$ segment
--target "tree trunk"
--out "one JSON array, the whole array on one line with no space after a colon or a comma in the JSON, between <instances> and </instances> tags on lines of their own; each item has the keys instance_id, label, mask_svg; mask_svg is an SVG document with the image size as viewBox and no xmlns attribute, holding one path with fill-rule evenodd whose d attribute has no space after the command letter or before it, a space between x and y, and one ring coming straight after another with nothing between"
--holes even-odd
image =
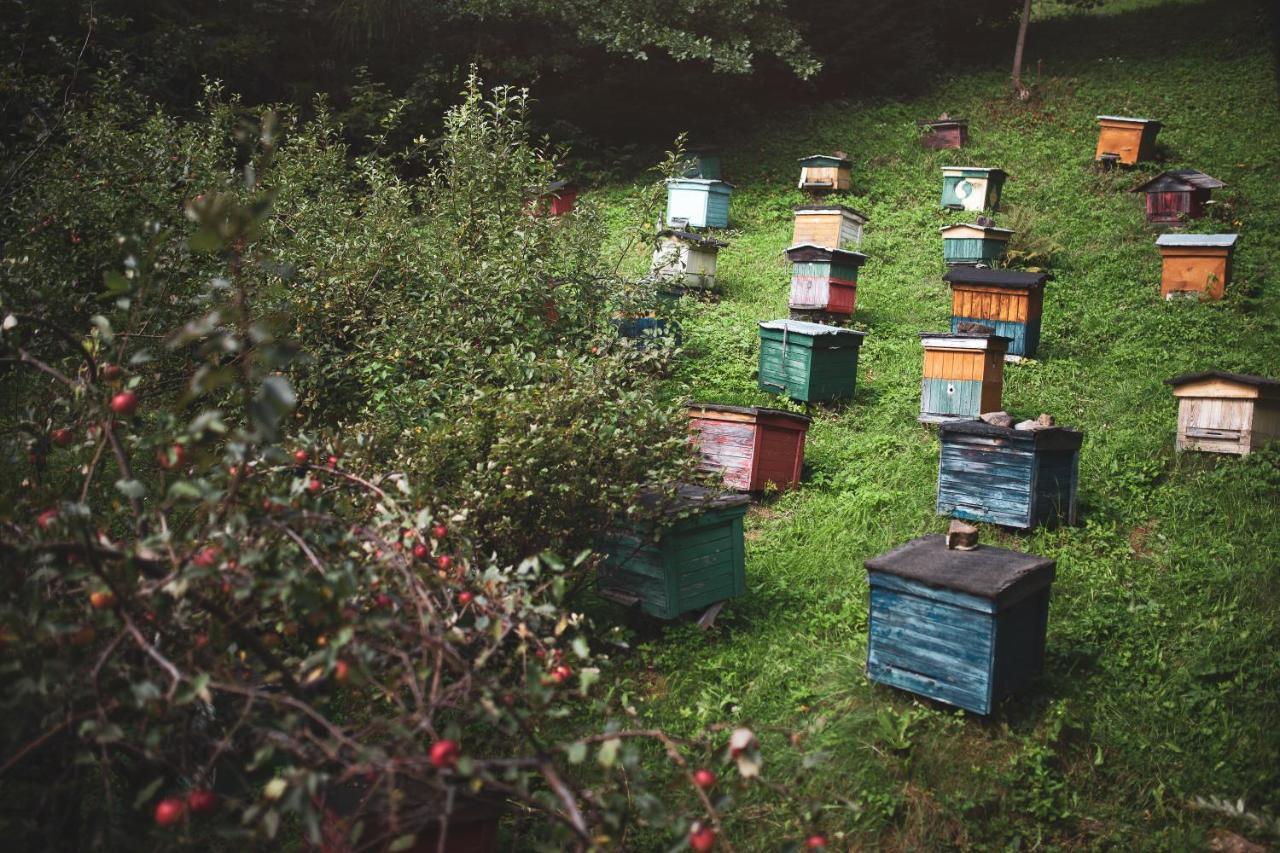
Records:
<instances>
[{"instance_id":1,"label":"tree trunk","mask_svg":"<svg viewBox=\"0 0 1280 853\"><path fill-rule=\"evenodd\" d=\"M1019 100L1026 100L1031 94L1022 81L1022 63L1027 30L1029 22L1031 6L1031 0L1024 0L1020 23L1017 38L1013 62L1012 79L1013 88L1016 96Z\"/></svg>"}]
</instances>

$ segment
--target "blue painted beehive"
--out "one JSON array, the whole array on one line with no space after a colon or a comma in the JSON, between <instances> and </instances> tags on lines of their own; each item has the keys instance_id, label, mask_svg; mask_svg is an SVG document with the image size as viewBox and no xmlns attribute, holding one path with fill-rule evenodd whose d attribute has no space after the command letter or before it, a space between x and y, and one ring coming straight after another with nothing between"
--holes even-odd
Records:
<instances>
[{"instance_id":1,"label":"blue painted beehive","mask_svg":"<svg viewBox=\"0 0 1280 853\"><path fill-rule=\"evenodd\" d=\"M674 228L692 227L699 228L724 228L728 226L729 216L729 204L732 185L721 180L700 178L671 178L666 181L667 195L666 224Z\"/></svg>"},{"instance_id":2,"label":"blue painted beehive","mask_svg":"<svg viewBox=\"0 0 1280 853\"><path fill-rule=\"evenodd\" d=\"M870 679L984 715L990 713L1002 699L1027 685L1042 668L1050 591L1055 575L1054 560L982 544L970 550L948 549L943 535L923 536L865 562L870 588L870 607L867 672Z\"/></svg>"},{"instance_id":3,"label":"blue painted beehive","mask_svg":"<svg viewBox=\"0 0 1280 853\"><path fill-rule=\"evenodd\" d=\"M758 384L762 390L785 395L794 400L805 402L829 401L853 398L855 390L859 348L866 333L817 323L792 320L776 320L759 323L760 345Z\"/></svg>"},{"instance_id":4,"label":"blue painted beehive","mask_svg":"<svg viewBox=\"0 0 1280 853\"><path fill-rule=\"evenodd\" d=\"M941 446L936 512L964 519L1026 529L1042 524L1075 524L1079 453L1084 433L1063 427L1024 429L1001 427L976 420L947 422L938 426Z\"/></svg>"}]
</instances>

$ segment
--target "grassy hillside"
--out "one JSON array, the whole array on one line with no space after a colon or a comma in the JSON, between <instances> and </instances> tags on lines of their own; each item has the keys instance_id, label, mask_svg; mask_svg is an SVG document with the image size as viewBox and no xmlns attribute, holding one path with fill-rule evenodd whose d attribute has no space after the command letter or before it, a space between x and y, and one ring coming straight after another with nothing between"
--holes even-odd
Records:
<instances>
[{"instance_id":1,"label":"grassy hillside","mask_svg":"<svg viewBox=\"0 0 1280 853\"><path fill-rule=\"evenodd\" d=\"M854 402L815 410L803 489L756 505L748 519L748 595L729 606L709 637L681 624L649 632L625 666L639 718L682 732L725 720L742 721L763 732L768 773L811 807L807 816L762 798L735 810L725 834L739 849L774 849L814 827L846 846L921 849L955 846L1183 848L1219 825L1262 836L1251 824L1189 807L1194 796L1242 798L1252 812L1280 812L1280 450L1239 459L1174 453L1175 404L1163 380L1180 372L1214 368L1280 375L1280 287L1272 269L1280 253L1280 120L1264 5L1221 2L1129 5L1105 15L1054 14L1032 26L1028 58L1037 98L1028 106L1009 103L1004 55L982 70L941 82L929 96L912 102L844 103L779 118L726 151L726 175L737 184L720 274L728 293L720 303L694 306L685 324L687 357L671 393L725 403L785 405L755 388L756 321L786 316L787 278L781 252L789 243L797 155L840 148L852 153L855 189L845 202L869 215L855 326L867 331ZM1046 412L1083 431L1079 527L1024 535L984 526L984 541L1056 557L1059 571L1050 613L1046 670L1036 685L985 720L869 683L865 677L867 586L861 561L917 535L946 529L933 509L938 449L935 432L916 423L922 355L916 332L945 329L949 314L938 228L964 218L938 208L941 165L996 165L1011 173L1004 198L1021 228L1056 245L1039 359L1006 368L1005 407L1020 417ZM1194 230L1240 231L1234 281L1222 303L1162 302L1158 296L1159 259L1132 185L1163 167L1194 166L1226 181L1227 222ZM1161 162L1104 175L1091 168L1098 112L1162 119ZM945 111L971 119L971 144L961 151L927 152L917 144L914 120ZM602 193L620 218L624 187Z\"/></svg>"}]
</instances>

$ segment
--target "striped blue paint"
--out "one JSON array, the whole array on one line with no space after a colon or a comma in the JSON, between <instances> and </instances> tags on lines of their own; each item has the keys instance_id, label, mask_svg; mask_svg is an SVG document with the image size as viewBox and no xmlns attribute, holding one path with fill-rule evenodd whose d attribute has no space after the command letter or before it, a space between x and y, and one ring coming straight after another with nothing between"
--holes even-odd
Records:
<instances>
[{"instance_id":1,"label":"striped blue paint","mask_svg":"<svg viewBox=\"0 0 1280 853\"><path fill-rule=\"evenodd\" d=\"M953 316L951 320L951 333L956 333L961 323L975 323L994 327L994 334L1009 338L1010 342L1006 351L1007 355L1029 358L1034 357L1038 349L1041 327L1040 317L1028 323L995 320L987 318L977 318Z\"/></svg>"},{"instance_id":2,"label":"striped blue paint","mask_svg":"<svg viewBox=\"0 0 1280 853\"><path fill-rule=\"evenodd\" d=\"M944 425L940 430L940 453L936 508L938 513L968 520L993 523L1016 528L1029 529L1040 524L1075 523L1078 478L1079 434L1074 432L1074 447L1038 447L1039 435L1034 431L1003 430L1000 436L965 433L951 428L958 425Z\"/></svg>"}]
</instances>

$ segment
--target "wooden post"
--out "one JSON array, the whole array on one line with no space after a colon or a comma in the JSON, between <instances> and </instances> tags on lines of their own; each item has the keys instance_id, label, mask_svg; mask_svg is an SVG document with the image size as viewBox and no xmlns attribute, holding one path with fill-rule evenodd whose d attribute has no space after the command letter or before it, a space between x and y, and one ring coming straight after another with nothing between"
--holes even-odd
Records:
<instances>
[{"instance_id":1,"label":"wooden post","mask_svg":"<svg viewBox=\"0 0 1280 853\"><path fill-rule=\"evenodd\" d=\"M1020 100L1026 100L1030 94L1029 90L1024 86L1021 75L1024 49L1031 8L1031 0L1024 0L1020 23L1017 38L1013 63L1012 80L1015 96Z\"/></svg>"}]
</instances>

